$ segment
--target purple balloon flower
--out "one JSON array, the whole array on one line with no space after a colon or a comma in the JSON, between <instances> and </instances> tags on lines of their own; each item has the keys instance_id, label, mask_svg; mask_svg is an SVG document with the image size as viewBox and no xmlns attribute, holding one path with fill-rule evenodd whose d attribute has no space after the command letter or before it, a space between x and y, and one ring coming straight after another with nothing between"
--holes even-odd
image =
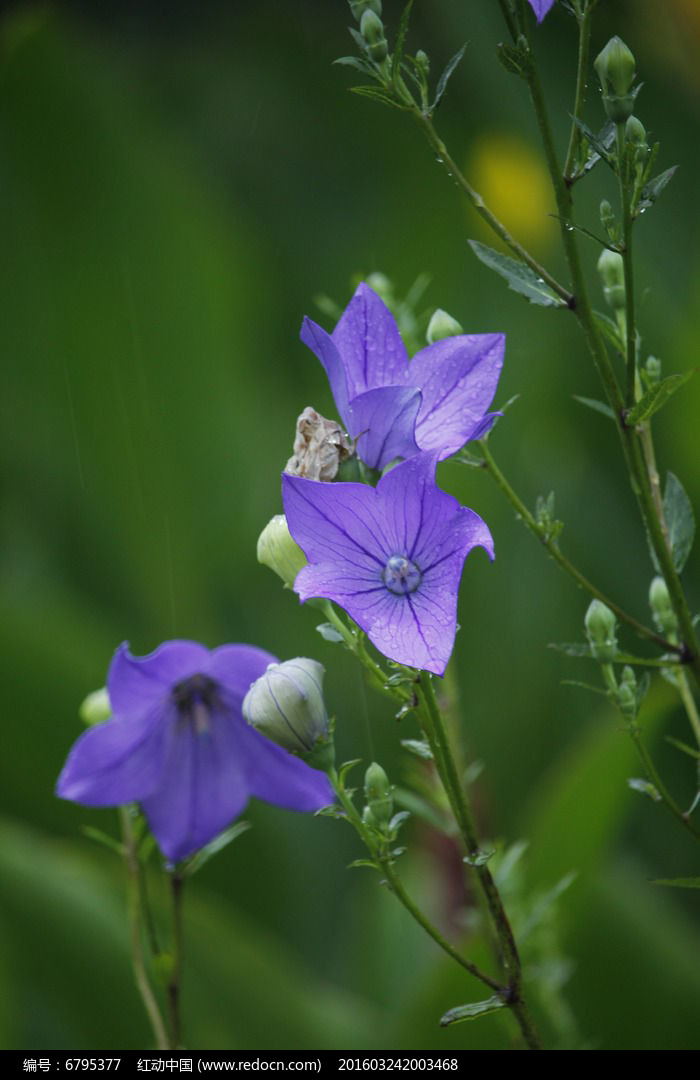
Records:
<instances>
[{"instance_id":1,"label":"purple balloon flower","mask_svg":"<svg viewBox=\"0 0 700 1080\"><path fill-rule=\"evenodd\" d=\"M380 469L396 458L408 458L422 450L438 450L440 459L451 456L468 441L484 437L500 413L486 413L494 395L503 362L505 339L503 334L459 335L441 340L423 349L410 361L391 312L372 289L361 283L331 335L307 317L302 324L301 338L319 358L328 376L338 412L349 434L358 440L357 453L368 466Z\"/></svg>"},{"instance_id":2,"label":"purple balloon flower","mask_svg":"<svg viewBox=\"0 0 700 1080\"><path fill-rule=\"evenodd\" d=\"M169 860L180 860L207 844L243 810L250 796L296 811L315 811L334 801L328 779L257 732L243 720L241 706L248 688L277 659L259 648L243 645L224 645L212 651L193 641L176 640L167 642L145 657L132 657L126 642L117 649L108 672L107 686L113 718L83 733L71 750L57 783L57 795L88 806L110 806L139 801L160 847Z\"/></svg>"},{"instance_id":3,"label":"purple balloon flower","mask_svg":"<svg viewBox=\"0 0 700 1080\"><path fill-rule=\"evenodd\" d=\"M291 534L310 561L297 575L294 587L302 602L315 596L331 599L343 607L384 655L397 662L443 675L455 640L458 587L465 558L474 546L482 546L493 560L493 539L481 517L435 486L435 472L439 451L418 454L393 468L381 478L376 488L358 483L328 484L288 475L282 477L284 509Z\"/></svg>"},{"instance_id":4,"label":"purple balloon flower","mask_svg":"<svg viewBox=\"0 0 700 1080\"><path fill-rule=\"evenodd\" d=\"M542 21L545 16L553 5L556 0L528 0L535 14L538 23Z\"/></svg>"}]
</instances>

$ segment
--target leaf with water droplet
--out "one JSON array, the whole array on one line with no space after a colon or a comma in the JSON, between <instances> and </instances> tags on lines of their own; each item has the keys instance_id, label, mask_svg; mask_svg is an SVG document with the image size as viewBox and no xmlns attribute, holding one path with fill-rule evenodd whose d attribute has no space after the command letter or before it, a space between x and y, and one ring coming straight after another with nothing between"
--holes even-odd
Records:
<instances>
[{"instance_id":1,"label":"leaf with water droplet","mask_svg":"<svg viewBox=\"0 0 700 1080\"><path fill-rule=\"evenodd\" d=\"M444 1027L456 1023L472 1020L496 1011L504 1007L506 1003L500 995L494 995L490 999L455 1007L447 1011L440 1019L440 1025Z\"/></svg>"},{"instance_id":2,"label":"leaf with water droplet","mask_svg":"<svg viewBox=\"0 0 700 1080\"><path fill-rule=\"evenodd\" d=\"M647 209L652 206L673 177L678 167L679 166L672 166L646 183L642 189L636 209L636 214L642 214Z\"/></svg>"},{"instance_id":3,"label":"leaf with water droplet","mask_svg":"<svg viewBox=\"0 0 700 1080\"><path fill-rule=\"evenodd\" d=\"M530 302L543 306L566 308L566 302L561 298L529 267L521 261L505 255L479 242L469 239L468 243L479 260L506 280L511 289L526 297Z\"/></svg>"}]
</instances>

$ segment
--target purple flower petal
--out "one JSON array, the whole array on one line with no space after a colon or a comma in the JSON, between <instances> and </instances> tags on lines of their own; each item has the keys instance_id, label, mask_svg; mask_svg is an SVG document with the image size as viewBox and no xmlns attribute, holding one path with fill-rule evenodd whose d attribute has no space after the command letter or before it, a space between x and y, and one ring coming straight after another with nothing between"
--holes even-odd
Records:
<instances>
[{"instance_id":1,"label":"purple flower petal","mask_svg":"<svg viewBox=\"0 0 700 1080\"><path fill-rule=\"evenodd\" d=\"M419 452L414 436L417 417L421 403L421 393L414 388L399 386L384 386L361 394L351 401L348 429L353 438L359 437L357 447L359 457L371 468L380 470L397 458L407 458Z\"/></svg>"},{"instance_id":2,"label":"purple flower petal","mask_svg":"<svg viewBox=\"0 0 700 1080\"><path fill-rule=\"evenodd\" d=\"M361 283L333 331L332 337L344 364L350 398L378 387L403 384L408 363L408 356L392 314L377 294L365 284Z\"/></svg>"},{"instance_id":3,"label":"purple flower petal","mask_svg":"<svg viewBox=\"0 0 700 1080\"><path fill-rule=\"evenodd\" d=\"M303 321L300 336L301 340L312 350L321 362L328 377L332 392L338 412L345 426L349 429L349 396L345 370L341 357L330 335L321 327L306 316Z\"/></svg>"},{"instance_id":4,"label":"purple flower petal","mask_svg":"<svg viewBox=\"0 0 700 1080\"><path fill-rule=\"evenodd\" d=\"M57 783L56 792L60 797L89 806L109 806L140 800L150 794L158 785L161 779L168 747L169 733L161 722L161 706L152 706L150 712L128 720L110 720L83 733L72 748Z\"/></svg>"},{"instance_id":5,"label":"purple flower petal","mask_svg":"<svg viewBox=\"0 0 700 1080\"><path fill-rule=\"evenodd\" d=\"M366 485L350 484L329 485L296 477L283 475L283 501L290 532L310 561L298 574L294 587L302 602L312 597L325 597L338 603L359 624L380 651L397 662L443 674L454 644L458 588L464 560L474 546L482 546L493 559L493 541L486 525L476 514L436 487L434 476L439 451L418 454L390 470L374 489Z\"/></svg>"},{"instance_id":6,"label":"purple flower petal","mask_svg":"<svg viewBox=\"0 0 700 1080\"><path fill-rule=\"evenodd\" d=\"M503 334L456 335L439 341L420 351L411 362L406 379L407 384L421 388L422 399L415 430L416 441L422 450L439 450L441 460L456 452L483 430L484 415L494 396L504 358L505 338Z\"/></svg>"},{"instance_id":7,"label":"purple flower petal","mask_svg":"<svg viewBox=\"0 0 700 1080\"><path fill-rule=\"evenodd\" d=\"M554 5L554 0L528 0L536 16L537 22L541 22L550 9Z\"/></svg>"},{"instance_id":8,"label":"purple flower petal","mask_svg":"<svg viewBox=\"0 0 700 1080\"><path fill-rule=\"evenodd\" d=\"M146 657L134 658L125 644L118 649L110 667L108 685L115 718L82 734L72 749L57 784L57 795L89 806L119 805L139 800L163 853L171 860L182 859L210 841L240 813L251 794L298 811L316 810L332 801L332 792L325 777L248 727L242 716L242 701L250 685L276 658L263 650L244 645L225 645L212 652L193 641L170 641Z\"/></svg>"}]
</instances>

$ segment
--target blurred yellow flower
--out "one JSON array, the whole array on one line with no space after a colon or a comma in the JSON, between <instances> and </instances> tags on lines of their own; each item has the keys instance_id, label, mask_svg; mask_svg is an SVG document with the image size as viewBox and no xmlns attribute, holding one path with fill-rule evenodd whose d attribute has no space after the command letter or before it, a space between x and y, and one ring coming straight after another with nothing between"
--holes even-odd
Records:
<instances>
[{"instance_id":1,"label":"blurred yellow flower","mask_svg":"<svg viewBox=\"0 0 700 1080\"><path fill-rule=\"evenodd\" d=\"M473 145L465 174L489 207L503 222L518 240L526 245L536 244L540 249L556 239L558 224L550 215L556 210L546 165L536 150L518 136L510 133L484 133ZM487 226L474 217L469 209L471 230L476 219L486 239L492 237Z\"/></svg>"}]
</instances>

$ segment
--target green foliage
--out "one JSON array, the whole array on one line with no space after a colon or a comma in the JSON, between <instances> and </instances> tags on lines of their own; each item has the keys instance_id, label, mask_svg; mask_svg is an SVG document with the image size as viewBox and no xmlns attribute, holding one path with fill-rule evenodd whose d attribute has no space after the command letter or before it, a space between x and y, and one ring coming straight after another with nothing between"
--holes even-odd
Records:
<instances>
[{"instance_id":1,"label":"green foliage","mask_svg":"<svg viewBox=\"0 0 700 1080\"><path fill-rule=\"evenodd\" d=\"M695 530L695 523L692 505L683 487L677 477L669 470L664 491L663 506L674 564L678 572L682 571L692 548Z\"/></svg>"},{"instance_id":2,"label":"green foliage","mask_svg":"<svg viewBox=\"0 0 700 1080\"><path fill-rule=\"evenodd\" d=\"M501 996L495 995L486 1000L454 1007L444 1014L440 1020L441 1026L445 1027L453 1024L476 1019L494 1012L504 1007L506 1003Z\"/></svg>"},{"instance_id":3,"label":"green foliage","mask_svg":"<svg viewBox=\"0 0 700 1080\"><path fill-rule=\"evenodd\" d=\"M525 263L497 251L475 240L468 240L469 245L479 260L506 280L511 289L527 298L531 303L543 306L562 307L566 308L566 303Z\"/></svg>"},{"instance_id":4,"label":"green foliage","mask_svg":"<svg viewBox=\"0 0 700 1080\"><path fill-rule=\"evenodd\" d=\"M684 374L670 375L654 385L645 393L635 406L626 412L625 420L628 425L633 426L647 421L669 400L671 396L687 382L695 372L694 368L693 370Z\"/></svg>"}]
</instances>

